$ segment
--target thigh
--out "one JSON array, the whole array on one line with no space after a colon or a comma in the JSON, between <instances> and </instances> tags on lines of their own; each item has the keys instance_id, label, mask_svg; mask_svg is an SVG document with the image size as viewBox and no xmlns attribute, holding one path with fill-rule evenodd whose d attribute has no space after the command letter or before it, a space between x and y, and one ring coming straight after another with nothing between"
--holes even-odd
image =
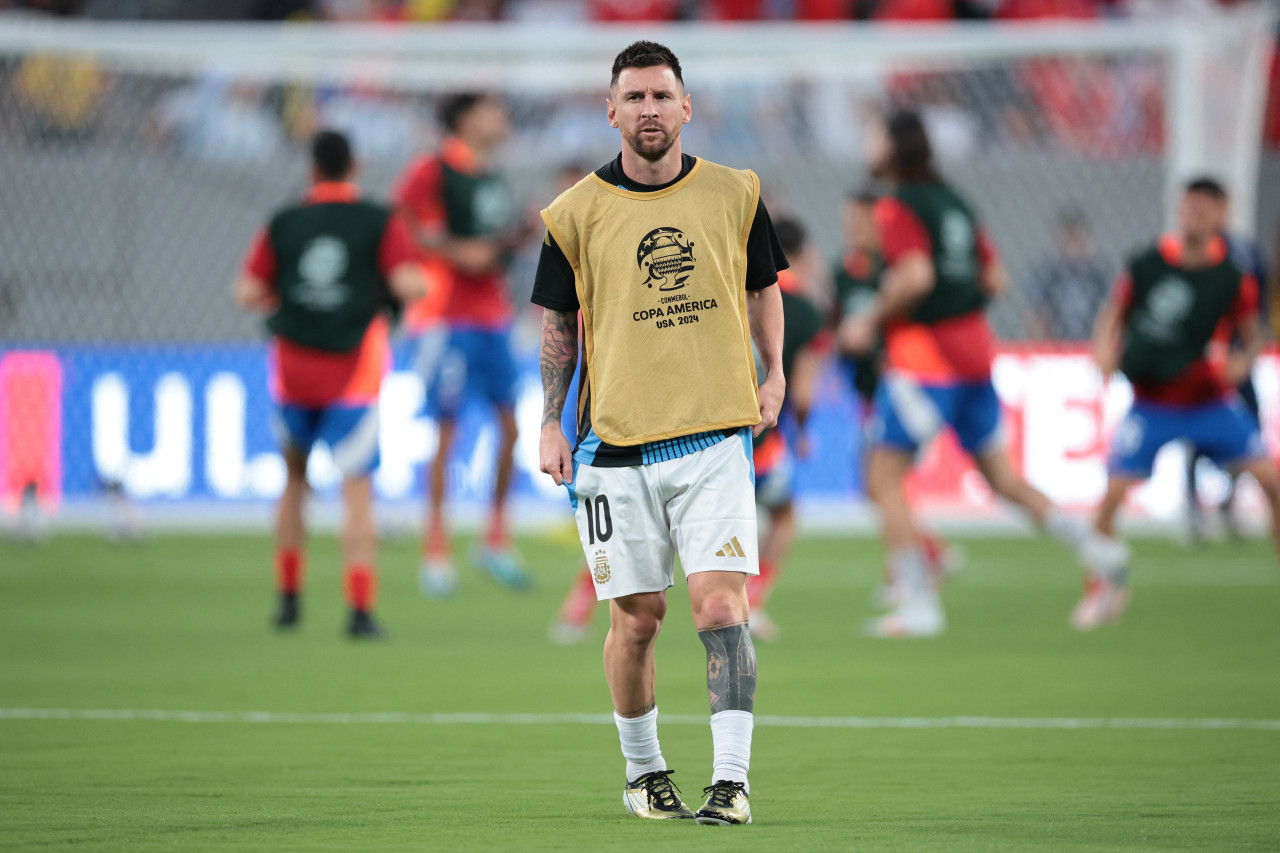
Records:
<instances>
[{"instance_id":1,"label":"thigh","mask_svg":"<svg viewBox=\"0 0 1280 853\"><path fill-rule=\"evenodd\" d=\"M1198 411L1188 431L1193 447L1220 467L1229 470L1239 469L1249 462L1266 456L1257 423L1241 400L1222 402L1209 405Z\"/></svg>"},{"instance_id":2,"label":"thigh","mask_svg":"<svg viewBox=\"0 0 1280 853\"><path fill-rule=\"evenodd\" d=\"M597 599L602 600L643 593L663 592L673 584L675 554L665 513L652 497L645 468L639 466L616 468L576 465L573 482L568 486L586 562L594 580Z\"/></svg>"},{"instance_id":3,"label":"thigh","mask_svg":"<svg viewBox=\"0 0 1280 853\"><path fill-rule=\"evenodd\" d=\"M867 442L871 447L881 446L913 454L937 435L947 421L947 405L950 396L949 389L925 386L909 375L895 372L884 376L877 390L872 406L872 414L867 427Z\"/></svg>"},{"instance_id":4,"label":"thigh","mask_svg":"<svg viewBox=\"0 0 1280 853\"><path fill-rule=\"evenodd\" d=\"M475 355L470 367L476 375L476 387L490 403L500 409L514 409L518 376L511 347L509 330L482 333L483 346Z\"/></svg>"},{"instance_id":5,"label":"thigh","mask_svg":"<svg viewBox=\"0 0 1280 853\"><path fill-rule=\"evenodd\" d=\"M999 446L1003 439L999 399L991 380L969 383L958 388L954 407L948 414L948 420L955 432L962 448L972 456L979 457Z\"/></svg>"},{"instance_id":6,"label":"thigh","mask_svg":"<svg viewBox=\"0 0 1280 853\"><path fill-rule=\"evenodd\" d=\"M379 460L380 425L377 404L373 403L368 405L338 406L329 407L321 413L316 436L328 445L335 465L347 480L367 475L377 467Z\"/></svg>"},{"instance_id":7,"label":"thigh","mask_svg":"<svg viewBox=\"0 0 1280 853\"><path fill-rule=\"evenodd\" d=\"M1139 401L1134 403L1121 422L1113 437L1108 459L1108 470L1114 477L1141 480L1150 477L1157 452L1168 442L1185 435L1186 425L1176 413L1150 406Z\"/></svg>"},{"instance_id":8,"label":"thigh","mask_svg":"<svg viewBox=\"0 0 1280 853\"><path fill-rule=\"evenodd\" d=\"M278 445L282 451L294 451L305 456L310 450L317 439L321 410L287 404L278 404L273 417L272 428Z\"/></svg>"},{"instance_id":9,"label":"thigh","mask_svg":"<svg viewBox=\"0 0 1280 853\"><path fill-rule=\"evenodd\" d=\"M442 326L424 333L419 346L418 369L424 381L426 410L430 416L438 418L456 418L466 398L470 374L470 351L472 343L467 332L463 330L452 330Z\"/></svg>"},{"instance_id":10,"label":"thigh","mask_svg":"<svg viewBox=\"0 0 1280 853\"><path fill-rule=\"evenodd\" d=\"M757 516L752 487L753 471L750 454L750 434L746 432L726 438L710 448L676 459L649 466L656 469L670 522L670 527L686 576L703 571L725 571L758 574Z\"/></svg>"}]
</instances>

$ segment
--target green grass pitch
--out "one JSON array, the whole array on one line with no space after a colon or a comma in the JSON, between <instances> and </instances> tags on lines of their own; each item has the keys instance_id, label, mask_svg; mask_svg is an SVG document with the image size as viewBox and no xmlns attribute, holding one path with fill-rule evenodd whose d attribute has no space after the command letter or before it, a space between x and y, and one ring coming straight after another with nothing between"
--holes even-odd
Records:
<instances>
[{"instance_id":1,"label":"green grass pitch","mask_svg":"<svg viewBox=\"0 0 1280 853\"><path fill-rule=\"evenodd\" d=\"M382 618L392 637L382 644L353 644L343 637L336 543L322 538L311 547L304 623L296 633L279 636L267 628L271 602L270 542L264 537L163 537L122 549L88 537L58 538L32 548L0 543L0 847L6 850L802 850L1280 850L1280 729L831 728L758 726L752 770L754 826L734 829L640 822L622 813L623 767L612 725L502 721L445 724L424 719L301 718L292 722L32 719L11 709L83 709L361 714L371 713L607 714L610 706L599 662L603 618L589 644L561 648L546 641L546 629L581 555L571 541L525 538L520 543L539 581L529 595L509 594L465 567L458 597L442 604L421 599L415 584L415 542L391 542L382 552ZM1218 544L1193 552L1156 539L1136 542L1134 603L1123 624L1088 635L1073 634L1065 623L1080 587L1069 558L1048 541L965 539L969 565L948 586L949 633L935 640L884 641L859 636L879 570L879 546L867 539L809 539L799 543L770 610L785 632L775 644L759 646L761 717L1188 719L1280 719L1280 571L1268 543ZM688 799L698 802L711 765L702 648L693 632L681 581L658 647L663 749Z\"/></svg>"}]
</instances>

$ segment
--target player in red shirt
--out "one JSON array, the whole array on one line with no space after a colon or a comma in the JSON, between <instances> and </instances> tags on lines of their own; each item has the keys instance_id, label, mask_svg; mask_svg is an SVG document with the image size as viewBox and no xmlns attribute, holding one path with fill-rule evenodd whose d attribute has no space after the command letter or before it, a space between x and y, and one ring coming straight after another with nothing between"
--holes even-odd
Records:
<instances>
[{"instance_id":1,"label":"player in red shirt","mask_svg":"<svg viewBox=\"0 0 1280 853\"><path fill-rule=\"evenodd\" d=\"M513 453L517 438L515 411L517 374L509 340L513 311L507 292L506 270L516 249L532 231L521 223L503 180L492 167L492 158L510 131L504 103L495 95L469 93L451 96L442 103L439 119L450 134L437 153L417 158L402 177L394 198L414 229L426 263L444 285L441 298L427 301L408 317L409 328L420 337L417 369L425 381L428 411L436 418L440 438L430 474L428 512L419 579L423 593L436 599L451 594L457 586L446 523L447 469L459 415L466 402L477 398L496 410L500 433L489 530L475 554L477 564L498 581L515 588L525 588L528 579L510 542L505 507L514 466Z\"/></svg>"},{"instance_id":2,"label":"player in red shirt","mask_svg":"<svg viewBox=\"0 0 1280 853\"><path fill-rule=\"evenodd\" d=\"M1257 422L1250 417L1235 389L1248 377L1265 340L1258 309L1258 282L1235 264L1218 229L1217 199L1221 192L1201 181L1189 184L1178 207L1179 229L1132 259L1098 314L1093 340L1093 355L1105 377L1121 370L1133 386L1134 402L1112 440L1107 490L1097 511L1095 527L1102 540L1086 562L1086 591L1073 616L1073 625L1085 631L1117 619L1128 604L1127 568L1129 549L1115 537L1115 517L1130 487L1150 476L1157 451L1170 441L1185 440L1225 470L1251 473L1262 489L1272 513L1272 531L1280 549L1280 473L1263 448ZM1240 347L1231 348L1232 336L1238 336Z\"/></svg>"},{"instance_id":3,"label":"player in red shirt","mask_svg":"<svg viewBox=\"0 0 1280 853\"><path fill-rule=\"evenodd\" d=\"M843 350L858 353L871 351L877 331L883 330L886 358L883 380L877 390L867 436L871 449L866 472L868 494L880 509L888 561L900 593L891 612L871 624L870 632L879 636L928 636L940 633L946 625L938 591L903 484L921 448L949 425L995 493L1025 510L1041 528L1080 553L1091 536L1086 523L1063 513L1013 469L1000 421L1000 406L990 375L995 345L983 312L988 301L1004 291L1008 278L991 242L966 203L933 171L930 143L918 115L902 111L888 118L880 148L871 158L876 172L893 183L893 190L877 203L876 217L886 272L879 292L861 311L842 320L838 334Z\"/></svg>"},{"instance_id":4,"label":"player in red shirt","mask_svg":"<svg viewBox=\"0 0 1280 853\"><path fill-rule=\"evenodd\" d=\"M285 459L287 479L276 518L277 576L281 603L274 623L283 629L296 625L300 616L304 538L303 503L308 490L306 471L310 450L317 440L326 443L343 477L345 590L351 610L350 636L379 637L381 633L371 614L376 592L376 533L372 516L371 473L378 463L378 394L390 357L385 309L396 302L415 300L427 291L408 229L387 207L361 200L353 180L356 168L347 139L337 132L321 131L312 140L312 188L304 201L279 210L254 240L235 286L235 298L246 310L267 314L266 326L272 334L270 385L277 407L275 426Z\"/></svg>"}]
</instances>

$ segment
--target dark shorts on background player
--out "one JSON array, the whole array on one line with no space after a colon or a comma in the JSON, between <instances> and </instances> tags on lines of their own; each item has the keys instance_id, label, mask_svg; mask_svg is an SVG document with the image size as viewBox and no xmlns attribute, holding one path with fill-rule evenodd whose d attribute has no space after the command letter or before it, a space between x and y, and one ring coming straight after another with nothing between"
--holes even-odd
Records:
<instances>
[{"instance_id":1,"label":"dark shorts on background player","mask_svg":"<svg viewBox=\"0 0 1280 853\"><path fill-rule=\"evenodd\" d=\"M1156 455L1165 444L1177 440L1187 440L1201 454L1228 471L1265 456L1258 425L1240 400L1233 398L1197 405L1182 406L1159 404L1137 399L1123 420L1113 439L1108 468L1112 474L1145 479L1151 475Z\"/></svg>"},{"instance_id":2,"label":"dark shorts on background player","mask_svg":"<svg viewBox=\"0 0 1280 853\"><path fill-rule=\"evenodd\" d=\"M323 442L327 445L336 466L347 479L372 473L379 463L379 421L377 405L336 405L320 408L314 408L282 403L277 409L274 427L281 449L309 452L317 441Z\"/></svg>"},{"instance_id":3,"label":"dark shorts on background player","mask_svg":"<svg viewBox=\"0 0 1280 853\"><path fill-rule=\"evenodd\" d=\"M877 390L867 434L871 444L914 453L933 439L947 425L954 430L962 448L972 456L980 456L999 444L1003 437L998 396L990 380L932 385L922 383L905 373L891 372L884 376Z\"/></svg>"},{"instance_id":4,"label":"dark shorts on background player","mask_svg":"<svg viewBox=\"0 0 1280 853\"><path fill-rule=\"evenodd\" d=\"M509 329L489 330L464 327L451 327L441 324L426 331L420 339L416 368L425 383L427 413L434 417L455 418L468 399L479 398L500 409L514 408L518 375L511 350Z\"/></svg>"}]
</instances>

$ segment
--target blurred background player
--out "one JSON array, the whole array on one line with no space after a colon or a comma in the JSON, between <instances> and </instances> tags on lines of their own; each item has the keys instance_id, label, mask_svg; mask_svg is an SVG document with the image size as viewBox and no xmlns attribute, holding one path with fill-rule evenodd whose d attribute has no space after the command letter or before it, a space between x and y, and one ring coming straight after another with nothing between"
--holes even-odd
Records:
<instances>
[{"instance_id":1,"label":"blurred background player","mask_svg":"<svg viewBox=\"0 0 1280 853\"><path fill-rule=\"evenodd\" d=\"M448 135L438 152L418 158L408 167L395 194L397 204L406 214L432 270L445 279L444 296L424 307L410 322L421 333L417 367L425 382L428 412L437 420L438 444L429 479L428 510L419 578L422 591L430 597L445 597L455 590L458 578L453 564L446 514L449 464L461 408L472 398L482 399L495 409L499 433L489 526L473 555L478 566L500 582L515 589L527 586L528 578L511 544L506 513L517 433L515 413L516 369L509 342L513 313L505 276L516 248L530 232L520 227L506 184L493 166L493 157L510 132L507 110L498 95L464 92L444 99L438 117Z\"/></svg>"},{"instance_id":2,"label":"blurred background player","mask_svg":"<svg viewBox=\"0 0 1280 853\"><path fill-rule=\"evenodd\" d=\"M890 116L868 156L877 176L894 184L891 193L876 203L876 222L886 271L875 299L864 310L843 320L838 333L843 348L854 353L871 352L878 330L884 330L886 354L885 374L876 394L868 435L871 447L867 468L867 493L879 506L889 565L902 591L894 609L868 626L876 636L929 636L942 632L946 618L903 484L919 450L948 425L996 494L1023 508L1046 531L1080 553L1089 539L1088 525L1063 513L1014 471L1000 423L1000 405L990 376L995 344L984 314L986 303L1006 289L1007 279L1002 263L969 207L934 171L930 142L918 114L904 110Z\"/></svg>"},{"instance_id":3,"label":"blurred background player","mask_svg":"<svg viewBox=\"0 0 1280 853\"><path fill-rule=\"evenodd\" d=\"M1272 531L1280 548L1280 473L1264 451L1258 426L1234 390L1249 374L1265 340L1258 309L1258 288L1253 276L1241 270L1232 259L1221 233L1220 205L1223 197L1201 180L1188 184L1178 208L1178 232L1164 237L1132 259L1098 316L1092 352L1105 377L1119 369L1133 386L1134 401L1113 438L1106 492L1096 514L1095 529L1102 537L1087 563L1085 594L1073 615L1073 626L1086 631L1118 618L1129 602L1126 567L1130 550L1115 537L1115 517L1130 486L1150 476L1157 451L1170 441L1184 439L1224 470L1249 472L1258 482L1271 510ZM1238 335L1240 347L1230 349L1232 335Z\"/></svg>"},{"instance_id":4,"label":"blurred background player","mask_svg":"<svg viewBox=\"0 0 1280 853\"><path fill-rule=\"evenodd\" d=\"M1266 296L1267 268L1261 252L1255 242L1231 236L1226 230L1230 212L1228 195L1222 184L1213 178L1204 176L1187 183L1187 191L1202 197L1204 206L1214 214L1216 232L1223 238L1229 256L1240 270L1253 278L1260 290L1257 304L1265 326L1268 302ZM1186 468L1186 492L1189 536L1193 542L1203 541L1207 535L1207 522L1199 497L1197 470L1201 461L1210 458L1192 443L1188 449ZM1228 490L1217 506L1221 522L1233 536L1239 536L1239 530L1235 520L1234 510L1238 472L1228 472ZM1237 387L1239 398L1255 424L1261 425L1259 402L1256 388L1250 372ZM1240 346L1239 338L1232 338L1231 346Z\"/></svg>"},{"instance_id":5,"label":"blurred background player","mask_svg":"<svg viewBox=\"0 0 1280 853\"><path fill-rule=\"evenodd\" d=\"M823 361L823 316L806 295L813 273L806 232L799 221L782 216L774 222L775 233L787 259L791 262L791 268L777 272L783 306L784 330L782 349L782 365L788 391L778 425L753 438L756 502L768 515L768 525L759 543L759 575L748 577L746 587L750 611L749 628L753 636L764 641L774 640L780 631L765 609L796 535L794 500L795 456L808 457L808 448L805 430L812 405L815 383ZM764 377L763 365L757 364L758 375ZM784 433L783 420L794 442Z\"/></svg>"},{"instance_id":6,"label":"blurred background player","mask_svg":"<svg viewBox=\"0 0 1280 853\"><path fill-rule=\"evenodd\" d=\"M279 502L276 526L277 574L280 599L275 625L284 629L299 622L304 558L303 504L308 488L306 472L309 452L316 441L325 441L343 478L342 490L345 514L342 536L345 593L352 613L347 632L353 637L377 637L381 632L372 615L376 592L376 534L372 516L371 473L378 461L378 392L390 362L386 308L422 296L427 288L406 225L388 207L360 199L353 180L357 168L345 136L324 130L311 140L312 187L304 202L280 209L254 240L234 289L236 299L246 310L267 313L266 327L272 334L272 389L278 405L275 425L286 464L287 482Z\"/></svg>"},{"instance_id":7,"label":"blurred background player","mask_svg":"<svg viewBox=\"0 0 1280 853\"><path fill-rule=\"evenodd\" d=\"M1062 212L1058 219L1054 253L1040 264L1030 278L1023 326L1031 339L1055 341L1087 341L1091 336L1094 318L1109 289L1110 278L1104 265L1093 248L1091 227L1082 211L1071 209Z\"/></svg>"},{"instance_id":8,"label":"blurred background player","mask_svg":"<svg viewBox=\"0 0 1280 853\"><path fill-rule=\"evenodd\" d=\"M846 250L831 270L836 296L832 306L833 324L837 329L845 317L853 317L871 306L877 297L884 270L873 211L879 197L871 188L850 193L844 202L842 213ZM873 401L883 372L884 344L883 335L877 335L871 349L865 352L840 351L842 367L860 403L860 415L864 440L871 415ZM955 546L949 545L930 533L920 530L920 544L924 551L930 571L937 584L960 567L962 556ZM878 607L891 607L897 599L899 590L888 560L884 567L884 583L873 593L873 600ZM858 443L863 452L862 467L865 471L867 441Z\"/></svg>"}]
</instances>

